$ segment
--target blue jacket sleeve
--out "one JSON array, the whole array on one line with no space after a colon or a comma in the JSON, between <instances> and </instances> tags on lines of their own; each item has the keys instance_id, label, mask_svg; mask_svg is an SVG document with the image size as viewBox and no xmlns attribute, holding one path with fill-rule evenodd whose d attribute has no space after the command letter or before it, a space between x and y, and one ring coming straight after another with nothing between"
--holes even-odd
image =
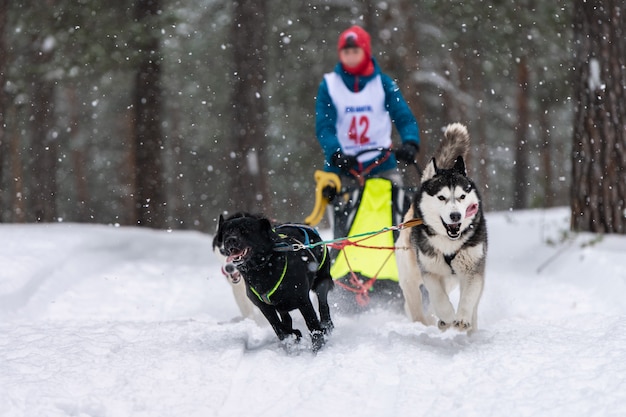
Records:
<instances>
[{"instance_id":1,"label":"blue jacket sleeve","mask_svg":"<svg viewBox=\"0 0 626 417\"><path fill-rule=\"evenodd\" d=\"M316 101L316 136L321 146L325 156L325 167L327 170L330 166L329 162L332 154L341 149L336 130L336 126L337 112L328 91L326 81L323 79L319 86Z\"/></svg>"},{"instance_id":2,"label":"blue jacket sleeve","mask_svg":"<svg viewBox=\"0 0 626 417\"><path fill-rule=\"evenodd\" d=\"M419 128L416 120L396 83L388 75L382 74L381 75L386 98L386 107L393 122L403 142L413 141L419 145L420 141L419 132Z\"/></svg>"}]
</instances>

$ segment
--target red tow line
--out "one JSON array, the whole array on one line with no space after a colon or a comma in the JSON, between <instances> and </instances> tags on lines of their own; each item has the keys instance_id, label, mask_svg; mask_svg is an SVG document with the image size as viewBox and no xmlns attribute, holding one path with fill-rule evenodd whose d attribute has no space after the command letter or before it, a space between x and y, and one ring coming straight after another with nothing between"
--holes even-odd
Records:
<instances>
[{"instance_id":1,"label":"red tow line","mask_svg":"<svg viewBox=\"0 0 626 417\"><path fill-rule=\"evenodd\" d=\"M357 241L351 241L347 238L326 244L334 249L341 250L348 246L354 246L372 249L390 250L389 254L379 269L373 277L366 281L358 277L354 271L347 256L345 250L343 253L350 272L349 275L348 284L340 281L335 281L339 286L351 292L355 293L355 297L358 304L362 307L368 306L370 299L369 291L375 283L381 271L394 253L395 247L377 246L369 246L360 244L362 241L394 229L385 229Z\"/></svg>"}]
</instances>

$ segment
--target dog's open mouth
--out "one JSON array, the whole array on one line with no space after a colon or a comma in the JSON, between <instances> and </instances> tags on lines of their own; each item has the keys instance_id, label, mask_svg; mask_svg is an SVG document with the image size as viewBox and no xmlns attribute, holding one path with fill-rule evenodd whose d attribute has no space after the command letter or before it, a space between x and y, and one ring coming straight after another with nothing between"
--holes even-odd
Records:
<instances>
[{"instance_id":1,"label":"dog's open mouth","mask_svg":"<svg viewBox=\"0 0 626 417\"><path fill-rule=\"evenodd\" d=\"M458 239L461 235L461 228L462 222L448 223L441 218L442 222L450 239L454 240ZM468 206L465 213L465 219L469 218L475 215L478 211L478 204L475 203Z\"/></svg>"},{"instance_id":2,"label":"dog's open mouth","mask_svg":"<svg viewBox=\"0 0 626 417\"><path fill-rule=\"evenodd\" d=\"M449 224L442 220L442 224L443 223L446 229L447 234L449 238L455 240L459 238L461 234L461 223L455 223Z\"/></svg>"},{"instance_id":3,"label":"dog's open mouth","mask_svg":"<svg viewBox=\"0 0 626 417\"><path fill-rule=\"evenodd\" d=\"M234 264L235 266L239 265L243 263L248 253L250 248L245 248L241 250L231 250L226 262Z\"/></svg>"}]
</instances>

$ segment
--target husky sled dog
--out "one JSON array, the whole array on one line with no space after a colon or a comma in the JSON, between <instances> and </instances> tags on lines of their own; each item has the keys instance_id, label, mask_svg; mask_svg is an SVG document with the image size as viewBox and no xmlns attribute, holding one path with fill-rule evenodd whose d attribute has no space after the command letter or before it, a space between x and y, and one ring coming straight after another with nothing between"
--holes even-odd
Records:
<instances>
[{"instance_id":1,"label":"husky sled dog","mask_svg":"<svg viewBox=\"0 0 626 417\"><path fill-rule=\"evenodd\" d=\"M422 282L428 293L428 299L437 318L438 327L443 331L452 326L462 331L477 330L477 308L483 291L487 242L487 229L479 193L473 181L467 176L465 162L469 148L469 136L465 126L457 122L446 127L443 140L422 175L420 188L414 197L411 207L404 219L418 218L422 220L422 225L401 231L400 242L408 242L415 253L401 254L400 280L406 302L405 308L411 318L429 324L428 310L424 308ZM461 288L456 312L449 298L449 292L457 286Z\"/></svg>"},{"instance_id":2,"label":"husky sled dog","mask_svg":"<svg viewBox=\"0 0 626 417\"><path fill-rule=\"evenodd\" d=\"M269 220L258 216L244 215L226 220L220 215L218 230L215 238L222 254L242 276L245 283L247 297L259 308L281 341L292 334L298 341L303 334L292 326L292 319L289 312L296 309L300 311L311 334L313 351L319 350L325 343L324 335L329 333L333 328L327 296L334 284L330 272L330 261L326 247L322 245L310 248L300 249L301 246L320 242L321 238L314 229L304 225L285 224L273 227ZM310 291L314 291L318 298L320 318L319 319L310 298Z\"/></svg>"},{"instance_id":3,"label":"husky sled dog","mask_svg":"<svg viewBox=\"0 0 626 417\"><path fill-rule=\"evenodd\" d=\"M216 232L212 243L213 251L221 260L223 264L222 269L222 273L227 279L230 285L237 305L241 313L241 318L254 320L259 325L268 324L259 309L253 304L247 296L245 284L240 273L234 265L227 261L227 257L222 255L220 251L224 245L220 237ZM248 215L247 213L237 212L228 217L227 219L239 218Z\"/></svg>"}]
</instances>

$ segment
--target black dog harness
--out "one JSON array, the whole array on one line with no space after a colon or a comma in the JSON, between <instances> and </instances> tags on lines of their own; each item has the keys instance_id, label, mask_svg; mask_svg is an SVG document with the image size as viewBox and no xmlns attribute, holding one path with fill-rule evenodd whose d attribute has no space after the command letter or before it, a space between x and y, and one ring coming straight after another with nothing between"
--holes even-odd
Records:
<instances>
[{"instance_id":1,"label":"black dog harness","mask_svg":"<svg viewBox=\"0 0 626 417\"><path fill-rule=\"evenodd\" d=\"M249 286L251 291L260 299L263 303L271 305L270 297L274 294L281 284L286 274L288 263L288 259L289 258L285 257L285 264L282 272L280 277L275 285L271 290L266 293L262 294L260 293L251 286Z\"/></svg>"},{"instance_id":2,"label":"black dog harness","mask_svg":"<svg viewBox=\"0 0 626 417\"><path fill-rule=\"evenodd\" d=\"M313 258L318 264L318 270L323 266L326 260L326 246L323 244L323 258L320 262L310 248L311 240L310 242L309 232L314 233L321 241L321 237L317 231L310 227L298 224L283 224L278 226L277 226L275 230L284 227L290 227L299 229L304 234L304 243L295 238L284 234L280 234L278 235L284 239L288 239L296 243L290 245L286 242L281 242L275 246L274 251L279 252L297 251L299 250L306 249Z\"/></svg>"},{"instance_id":3,"label":"black dog harness","mask_svg":"<svg viewBox=\"0 0 626 417\"><path fill-rule=\"evenodd\" d=\"M286 252L297 251L304 247L318 264L318 271L326 261L326 256L327 252L324 245L323 253L323 257L320 263L315 255L309 247L310 242L309 231L320 237L318 233L315 229L301 225L291 224L283 224L275 228L275 232L282 227L291 227L299 229L302 231L305 237L304 242L301 242L295 238L284 234L279 233L279 236L284 239L294 240L295 244L290 244L284 241L279 243L274 247L274 251L279 252ZM288 258L285 256L285 263L281 275L272 289L266 293L261 294L251 286L249 286L251 291L256 295L259 300L266 304L272 305L270 298L277 290L280 286L286 274L288 266Z\"/></svg>"}]
</instances>

